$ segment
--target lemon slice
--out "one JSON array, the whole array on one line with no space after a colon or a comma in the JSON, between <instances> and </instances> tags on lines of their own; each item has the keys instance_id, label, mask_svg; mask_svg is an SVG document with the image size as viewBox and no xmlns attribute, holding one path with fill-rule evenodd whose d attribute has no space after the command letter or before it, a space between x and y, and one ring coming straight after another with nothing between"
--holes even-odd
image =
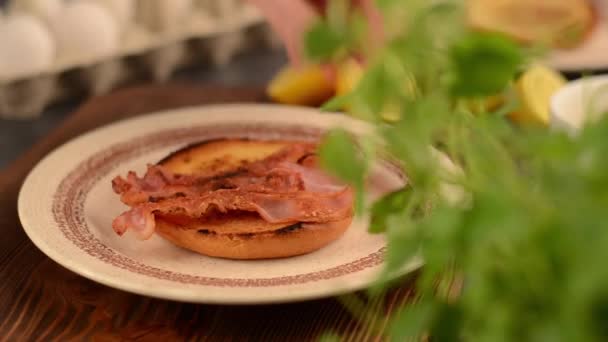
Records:
<instances>
[{"instance_id":1,"label":"lemon slice","mask_svg":"<svg viewBox=\"0 0 608 342\"><path fill-rule=\"evenodd\" d=\"M357 61L353 59L350 59L339 65L337 72L337 76L336 91L337 95L345 95L349 93L356 87L363 75L364 70L361 64Z\"/></svg>"},{"instance_id":2,"label":"lemon slice","mask_svg":"<svg viewBox=\"0 0 608 342\"><path fill-rule=\"evenodd\" d=\"M334 93L335 88L333 83L329 79L323 67L319 65L308 65L298 68L286 67L279 72L271 81L267 89L268 96L275 101L280 103L296 105L318 105L329 99Z\"/></svg>"},{"instance_id":3,"label":"lemon slice","mask_svg":"<svg viewBox=\"0 0 608 342\"><path fill-rule=\"evenodd\" d=\"M511 119L519 123L529 123L545 125L549 124L550 108L550 100L554 93L564 85L567 81L560 73L549 68L539 65L535 65L523 73L516 83L515 87L520 103L520 108L515 112L510 115Z\"/></svg>"}]
</instances>

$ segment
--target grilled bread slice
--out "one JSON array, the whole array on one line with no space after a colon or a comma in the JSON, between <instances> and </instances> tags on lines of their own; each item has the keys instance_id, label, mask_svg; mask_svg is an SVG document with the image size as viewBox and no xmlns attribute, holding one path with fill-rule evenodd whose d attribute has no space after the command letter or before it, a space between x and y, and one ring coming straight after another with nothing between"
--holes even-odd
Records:
<instances>
[{"instance_id":1,"label":"grilled bread slice","mask_svg":"<svg viewBox=\"0 0 608 342\"><path fill-rule=\"evenodd\" d=\"M291 142L275 140L268 141L241 139L216 139L188 146L177 151L164 158L159 163L175 173L186 174L203 171L211 171L218 174L235 170L244 163L263 159L272 154L287 146Z\"/></svg>"},{"instance_id":2,"label":"grilled bread slice","mask_svg":"<svg viewBox=\"0 0 608 342\"><path fill-rule=\"evenodd\" d=\"M218 213L197 219L177 216L162 216L156 218L156 233L176 245L205 255L233 259L261 259L287 257L304 254L317 250L337 239L346 231L352 220L352 216L340 221L325 223L310 223L294 222L277 224L265 221L256 213L231 211L227 213ZM189 174L196 172L210 172L217 175L229 173L236 170L244 163L263 159L289 145L290 141L267 141L236 139L223 139L210 141L184 148L168 156L159 163L174 173Z\"/></svg>"},{"instance_id":3,"label":"grilled bread slice","mask_svg":"<svg viewBox=\"0 0 608 342\"><path fill-rule=\"evenodd\" d=\"M589 0L467 0L468 13L470 24L476 29L502 32L524 43L530 44L537 43L548 44L552 47L561 48L573 48L581 44L592 30L597 19L597 12Z\"/></svg>"}]
</instances>

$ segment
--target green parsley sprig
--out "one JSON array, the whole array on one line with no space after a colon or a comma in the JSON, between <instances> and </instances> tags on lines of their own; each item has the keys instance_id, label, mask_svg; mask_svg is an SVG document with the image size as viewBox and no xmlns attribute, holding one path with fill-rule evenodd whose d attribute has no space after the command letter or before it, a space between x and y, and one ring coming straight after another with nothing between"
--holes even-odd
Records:
<instances>
[{"instance_id":1,"label":"green parsley sprig","mask_svg":"<svg viewBox=\"0 0 608 342\"><path fill-rule=\"evenodd\" d=\"M418 338L427 332L433 340L492 341L608 341L608 268L603 263L608 257L608 117L589 125L575 136L543 128L513 126L503 115L514 105L509 101L495 111L476 110L476 114L462 102L505 92L532 56L510 39L499 34L475 32L466 28L462 1L413 1L377 0L386 20L389 40L381 49L369 55L366 74L352 93L329 102L325 107L333 110L347 103L354 115L373 124L383 143L370 150L389 153L401 162L411 182L410 187L379 200L370 208L372 233L386 233L389 241L385 274L379 285L415 255L421 255L425 263L417 284L422 299L398 310L391 319L390 338L396 341ZM320 154L326 168L357 186L360 198L364 196L362 180L372 157L356 158L347 134L334 131L326 141ZM347 38L351 22L333 18L340 25L320 21L305 41L312 56L333 59L338 52L353 51L365 55L365 50ZM455 296L437 296L437 282L455 274L464 280L462 291ZM430 150L431 145L445 153L463 170L461 175L443 172ZM466 200L453 202L441 195L445 183L456 186L466 194ZM388 108L401 114L395 124L387 125L381 115Z\"/></svg>"}]
</instances>

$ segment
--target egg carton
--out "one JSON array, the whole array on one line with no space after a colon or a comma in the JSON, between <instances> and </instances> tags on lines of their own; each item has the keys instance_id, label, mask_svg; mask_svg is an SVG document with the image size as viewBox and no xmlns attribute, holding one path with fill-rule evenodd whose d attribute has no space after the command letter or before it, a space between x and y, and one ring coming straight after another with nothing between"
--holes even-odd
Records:
<instances>
[{"instance_id":1,"label":"egg carton","mask_svg":"<svg viewBox=\"0 0 608 342\"><path fill-rule=\"evenodd\" d=\"M279 47L279 42L256 9L239 0L15 0L8 7L7 14L0 13L0 118L27 119L38 117L48 105L72 98L99 95L126 84L143 80L161 82L168 80L176 70L186 66L203 65L224 66L238 53L254 47ZM19 34L12 38L7 26ZM28 48L37 53L25 54ZM80 34L75 34L75 28L80 29Z\"/></svg>"}]
</instances>

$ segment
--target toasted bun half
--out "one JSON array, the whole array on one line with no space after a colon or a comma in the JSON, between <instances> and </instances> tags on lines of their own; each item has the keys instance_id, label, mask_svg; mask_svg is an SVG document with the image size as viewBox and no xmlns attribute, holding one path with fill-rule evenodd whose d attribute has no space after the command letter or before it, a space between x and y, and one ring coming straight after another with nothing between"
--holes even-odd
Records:
<instances>
[{"instance_id":1,"label":"toasted bun half","mask_svg":"<svg viewBox=\"0 0 608 342\"><path fill-rule=\"evenodd\" d=\"M315 224L305 223L298 223L278 229L263 232L249 233L225 234L211 230L205 225L201 225L199 229L182 229L178 226L162 219L157 220L156 232L165 239L180 247L202 254L215 257L234 259L264 259L288 257L310 253L327 245L340 237L350 226L352 218L348 218L341 221Z\"/></svg>"},{"instance_id":2,"label":"toasted bun half","mask_svg":"<svg viewBox=\"0 0 608 342\"><path fill-rule=\"evenodd\" d=\"M341 237L351 224L352 216L340 221L321 223L308 223L296 222L277 224L268 223L255 213L230 212L197 219L174 217L156 217L156 232L165 239L178 246L204 255L232 259L263 259L289 257L309 253L319 249ZM184 174L205 171L221 174L229 173L245 163L265 158L291 143L287 141L265 141L230 139L210 141L195 145L189 146L171 154L158 163L174 172Z\"/></svg>"}]
</instances>

